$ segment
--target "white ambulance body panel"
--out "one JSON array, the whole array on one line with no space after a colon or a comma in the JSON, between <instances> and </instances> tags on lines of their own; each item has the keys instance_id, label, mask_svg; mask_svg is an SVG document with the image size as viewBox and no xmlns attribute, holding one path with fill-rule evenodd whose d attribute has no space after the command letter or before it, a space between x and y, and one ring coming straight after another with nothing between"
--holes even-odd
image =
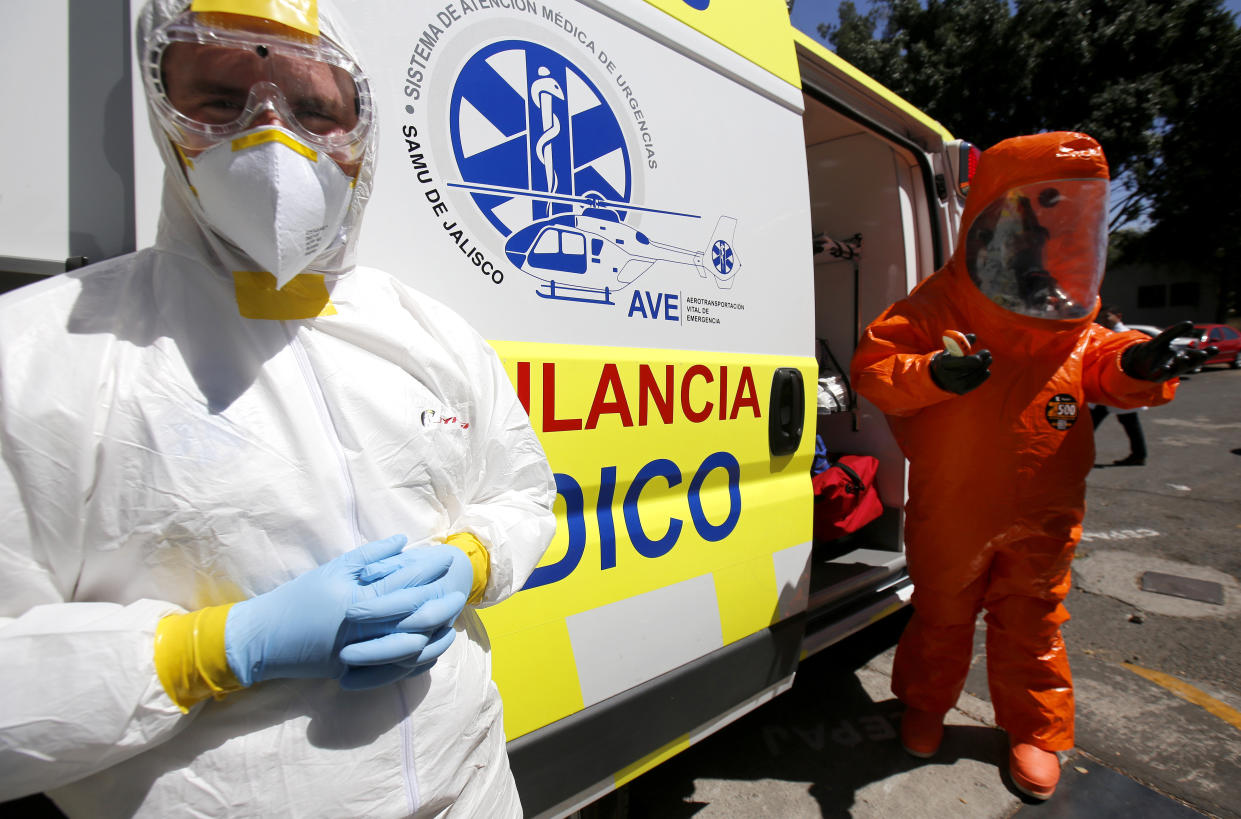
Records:
<instances>
[{"instance_id":1,"label":"white ambulance body panel","mask_svg":"<svg viewBox=\"0 0 1241 819\"><path fill-rule=\"evenodd\" d=\"M22 7L28 36L4 41L5 47L0 50L0 76L8 78L5 91L6 125L0 132L0 230L0 256L62 261L70 254L64 228L68 220L69 179L64 157L68 154L69 130L68 96L55 92L68 86L68 62L47 59L48 54L68 53L68 0L54 0ZM8 4L5 11L17 11L17 4Z\"/></svg>"},{"instance_id":2,"label":"white ambulance body panel","mask_svg":"<svg viewBox=\"0 0 1241 819\"><path fill-rule=\"evenodd\" d=\"M808 355L813 304L806 252L805 156L776 147L801 144L800 94L770 73L760 79L791 100L780 104L707 65L685 59L616 18L631 10L662 16L676 38L696 37L714 62L759 74L746 60L642 2L613 3L611 17L578 3L555 0L448 15L441 5L359 0L344 5L379 88L381 143L377 180L359 261L391 271L439 299L469 305L468 316L488 338L606 346ZM551 225L557 215L575 213L578 225ZM591 210L618 217L614 224L582 214ZM528 235L538 222L550 223L541 237ZM687 108L702 127L683 127Z\"/></svg>"}]
</instances>

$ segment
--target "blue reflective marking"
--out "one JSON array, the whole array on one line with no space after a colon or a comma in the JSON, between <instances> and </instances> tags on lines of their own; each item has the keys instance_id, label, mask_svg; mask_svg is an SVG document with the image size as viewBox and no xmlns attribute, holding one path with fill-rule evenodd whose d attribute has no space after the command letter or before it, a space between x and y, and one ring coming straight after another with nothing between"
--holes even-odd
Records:
<instances>
[{"instance_id":1,"label":"blue reflective marking","mask_svg":"<svg viewBox=\"0 0 1241 819\"><path fill-rule=\"evenodd\" d=\"M732 453L722 451L706 456L687 488L687 499L694 529L706 542L719 542L732 534L739 522L742 509L740 490L740 463ZM629 540L635 551L647 558L658 558L670 552L676 544L683 529L683 520L670 516L667 531L658 538L649 538L643 529L638 509L642 492L654 478L663 477L671 489L682 482L681 470L673 460L663 458L650 461L640 469L625 493L622 510ZM587 544L584 491L576 480L564 473L555 473L556 493L564 500L568 544L564 556L553 564L535 568L522 590L531 589L561 581L574 572L580 564ZM596 512L599 534L601 571L617 566L617 538L613 510L618 470L616 466L601 467ZM708 520L702 505L701 492L707 477L717 469L725 469L730 508L725 520L717 525Z\"/></svg>"},{"instance_id":2,"label":"blue reflective marking","mask_svg":"<svg viewBox=\"0 0 1241 819\"><path fill-rule=\"evenodd\" d=\"M669 528L662 538L654 539L648 538L642 527L637 507L641 492L649 481L658 476L666 478L669 487L674 487L681 482L680 470L674 462L668 459L657 459L645 465L638 473L626 494L624 502L624 516L631 543L640 554L648 558L658 558L669 552L679 537L683 524L680 519L670 518Z\"/></svg>"},{"instance_id":3,"label":"blue reflective marking","mask_svg":"<svg viewBox=\"0 0 1241 819\"><path fill-rule=\"evenodd\" d=\"M601 569L609 569L616 566L616 540L612 509L612 505L615 489L617 469L614 465L602 469L599 499L596 506L598 527L600 533Z\"/></svg>"},{"instance_id":4,"label":"blue reflective marking","mask_svg":"<svg viewBox=\"0 0 1241 819\"><path fill-rule=\"evenodd\" d=\"M691 515L696 531L705 541L714 542L722 540L732 533L738 523L741 511L741 503L739 487L740 477L740 464L731 453L721 451L709 455L697 471L689 487L688 498ZM720 468L727 471L730 511L724 522L717 526L710 523L702 507L700 492L707 476L713 471Z\"/></svg>"},{"instance_id":5,"label":"blue reflective marking","mask_svg":"<svg viewBox=\"0 0 1241 819\"><path fill-rule=\"evenodd\" d=\"M711 0L684 0L685 3L696 10L705 11L710 4Z\"/></svg>"},{"instance_id":6,"label":"blue reflective marking","mask_svg":"<svg viewBox=\"0 0 1241 819\"><path fill-rule=\"evenodd\" d=\"M586 541L586 530L584 518L584 496L581 486L570 476L560 473L554 473L557 494L564 498L566 505L566 519L569 536L565 557L553 564L535 568L522 589L529 589L563 580L577 567L584 553Z\"/></svg>"}]
</instances>

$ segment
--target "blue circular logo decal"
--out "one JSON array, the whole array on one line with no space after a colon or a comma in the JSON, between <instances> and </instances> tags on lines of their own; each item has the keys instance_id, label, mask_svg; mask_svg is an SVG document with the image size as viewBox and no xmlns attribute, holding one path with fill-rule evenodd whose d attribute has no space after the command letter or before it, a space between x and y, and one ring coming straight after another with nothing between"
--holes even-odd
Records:
<instances>
[{"instance_id":1,"label":"blue circular logo decal","mask_svg":"<svg viewBox=\"0 0 1241 819\"><path fill-rule=\"evenodd\" d=\"M463 188L469 189L479 211L504 238L538 221L572 212L584 200L604 200L615 203L631 202L634 175L620 122L590 78L564 56L538 43L509 39L480 48L466 63L455 81L448 111L451 143Z\"/></svg>"}]
</instances>

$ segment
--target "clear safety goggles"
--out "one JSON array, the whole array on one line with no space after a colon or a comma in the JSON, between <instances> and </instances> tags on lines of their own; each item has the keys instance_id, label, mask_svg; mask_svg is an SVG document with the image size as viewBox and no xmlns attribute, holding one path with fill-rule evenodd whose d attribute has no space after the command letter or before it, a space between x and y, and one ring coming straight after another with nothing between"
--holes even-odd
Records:
<instances>
[{"instance_id":1,"label":"clear safety goggles","mask_svg":"<svg viewBox=\"0 0 1241 819\"><path fill-rule=\"evenodd\" d=\"M988 298L1005 308L1024 315L1052 319L1078 319L1090 313L1094 306L1104 272L1107 246L1107 179L1057 179L1011 189L980 211L966 232L966 267L973 281Z\"/></svg>"},{"instance_id":2,"label":"clear safety goggles","mask_svg":"<svg viewBox=\"0 0 1241 819\"><path fill-rule=\"evenodd\" d=\"M300 140L342 162L354 162L363 155L374 113L368 81L356 62L325 36L304 35L240 15L186 12L151 33L142 68L147 94L171 139L183 149L201 151L270 120L272 114Z\"/></svg>"}]
</instances>

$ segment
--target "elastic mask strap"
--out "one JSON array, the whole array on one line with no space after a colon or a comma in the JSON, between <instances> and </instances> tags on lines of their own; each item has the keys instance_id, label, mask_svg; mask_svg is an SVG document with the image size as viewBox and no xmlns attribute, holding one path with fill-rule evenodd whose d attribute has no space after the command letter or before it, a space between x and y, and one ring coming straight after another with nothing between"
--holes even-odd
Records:
<instances>
[{"instance_id":1,"label":"elastic mask strap","mask_svg":"<svg viewBox=\"0 0 1241 819\"><path fill-rule=\"evenodd\" d=\"M194 167L194 162L177 143L171 139L168 140L186 168L192 170Z\"/></svg>"}]
</instances>

